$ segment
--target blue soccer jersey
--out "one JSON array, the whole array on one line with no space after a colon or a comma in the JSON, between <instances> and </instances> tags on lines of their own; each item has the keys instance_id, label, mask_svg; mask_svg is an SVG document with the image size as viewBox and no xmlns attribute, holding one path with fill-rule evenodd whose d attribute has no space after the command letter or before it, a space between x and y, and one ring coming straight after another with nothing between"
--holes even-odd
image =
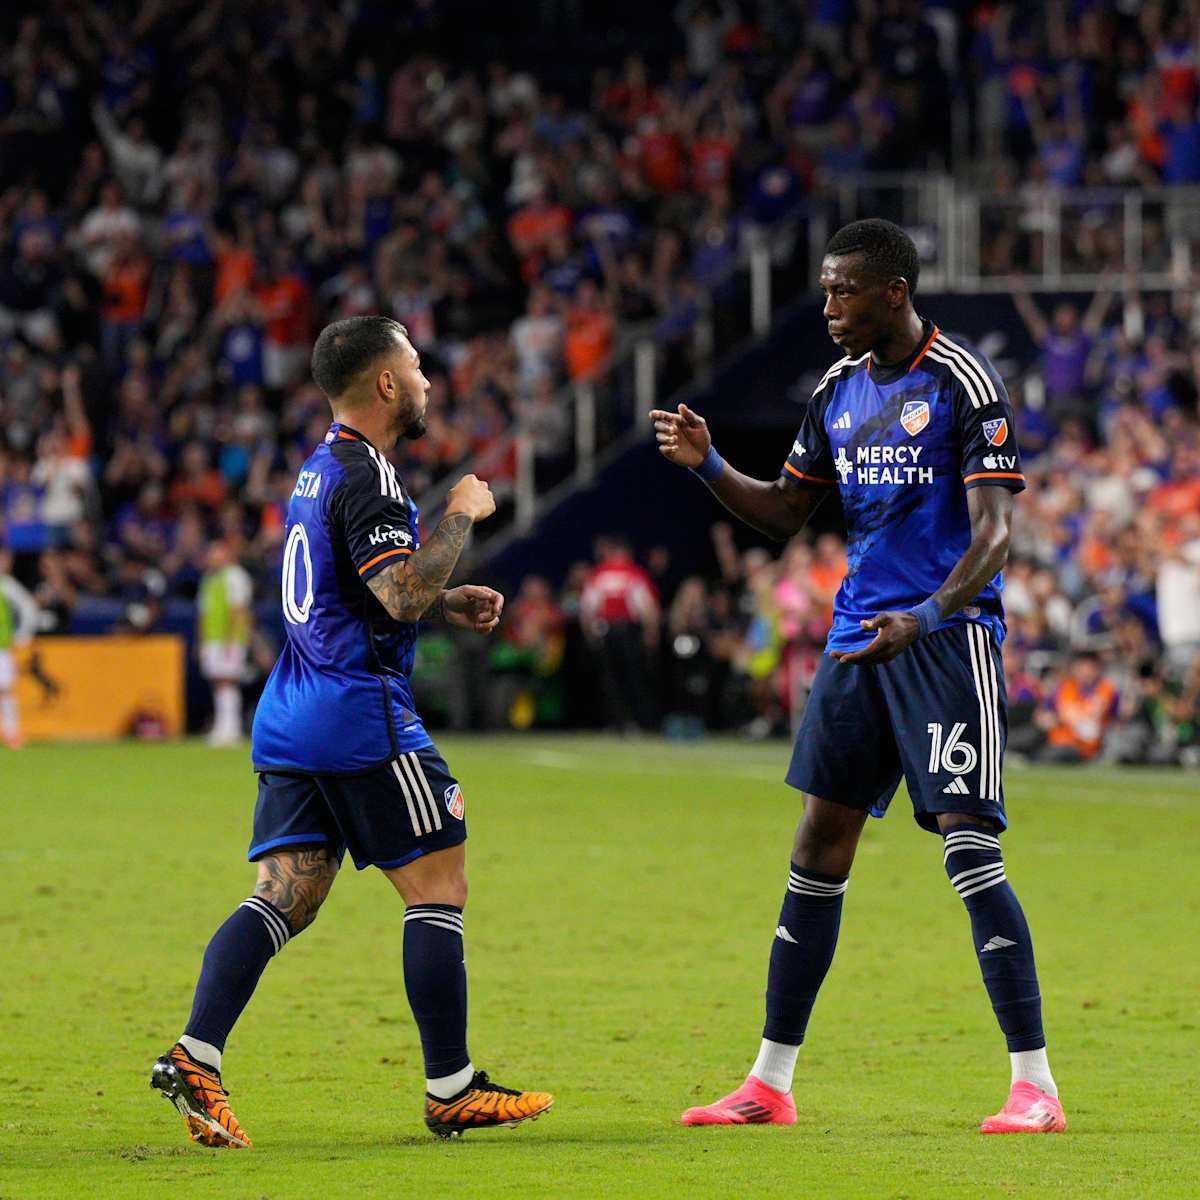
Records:
<instances>
[{"instance_id":1,"label":"blue soccer jersey","mask_svg":"<svg viewBox=\"0 0 1200 1200\"><path fill-rule=\"evenodd\" d=\"M282 596L286 641L257 708L252 733L252 758L257 771L295 771L313 775L362 772L432 744L416 712L409 681L417 636L416 625L395 622L366 584L372 577L419 547L418 512L386 458L358 432L336 422L301 469L288 508L282 572Z\"/></svg>"},{"instance_id":2,"label":"blue soccer jersey","mask_svg":"<svg viewBox=\"0 0 1200 1200\"><path fill-rule=\"evenodd\" d=\"M848 568L834 604L834 622L827 641L827 650L854 650L869 644L875 634L861 630L860 621L887 610L909 610L938 590L968 547L971 537L966 491L987 484L1021 492L1024 487L1012 409L1003 384L989 360L926 323L920 348L910 360L882 371L867 355L839 360L826 373L809 402L783 474L799 483L838 486L848 531ZM1003 640L1002 575L998 573L971 602L937 628L968 620L988 625L997 645Z\"/></svg>"}]
</instances>

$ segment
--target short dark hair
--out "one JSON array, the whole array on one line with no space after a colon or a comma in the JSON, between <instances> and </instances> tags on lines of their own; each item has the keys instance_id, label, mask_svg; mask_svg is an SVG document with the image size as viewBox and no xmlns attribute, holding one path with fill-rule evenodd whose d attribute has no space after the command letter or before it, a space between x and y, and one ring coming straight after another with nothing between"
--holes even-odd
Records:
<instances>
[{"instance_id":1,"label":"short dark hair","mask_svg":"<svg viewBox=\"0 0 1200 1200\"><path fill-rule=\"evenodd\" d=\"M311 355L311 373L318 387L330 398L340 397L361 373L380 357L395 350L398 336L407 337L407 330L402 324L390 318L377 315L364 315L344 319L326 326L318 336Z\"/></svg>"},{"instance_id":2,"label":"short dark hair","mask_svg":"<svg viewBox=\"0 0 1200 1200\"><path fill-rule=\"evenodd\" d=\"M915 243L904 230L886 219L871 218L853 222L844 226L833 235L825 249L825 256L863 255L872 271L889 279L901 277L907 281L910 295L916 292L920 269L919 255Z\"/></svg>"}]
</instances>

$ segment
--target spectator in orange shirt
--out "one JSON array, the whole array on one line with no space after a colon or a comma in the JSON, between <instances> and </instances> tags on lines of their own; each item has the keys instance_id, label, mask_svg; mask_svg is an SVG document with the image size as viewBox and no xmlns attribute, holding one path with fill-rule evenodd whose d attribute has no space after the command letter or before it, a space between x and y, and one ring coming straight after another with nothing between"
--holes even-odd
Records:
<instances>
[{"instance_id":1,"label":"spectator in orange shirt","mask_svg":"<svg viewBox=\"0 0 1200 1200\"><path fill-rule=\"evenodd\" d=\"M310 353L311 313L311 294L308 285L292 267L287 249L281 246L272 252L269 277L254 290L262 313L264 325L263 361L264 382L269 389L281 389L293 382L306 370Z\"/></svg>"},{"instance_id":2,"label":"spectator in orange shirt","mask_svg":"<svg viewBox=\"0 0 1200 1200\"><path fill-rule=\"evenodd\" d=\"M219 307L237 290L249 290L253 283L255 272L255 262L250 231L240 225L235 232L218 230L216 238L216 264L213 297L214 306Z\"/></svg>"},{"instance_id":3,"label":"spectator in orange shirt","mask_svg":"<svg viewBox=\"0 0 1200 1200\"><path fill-rule=\"evenodd\" d=\"M1095 758L1102 748L1105 732L1117 714L1120 694L1114 684L1103 676L1101 660L1095 652L1083 651L1074 655L1067 675L1049 696L1047 709L1043 712L1041 722L1048 729L1046 744L1038 756L1041 761L1059 763L1087 762Z\"/></svg>"},{"instance_id":4,"label":"spectator in orange shirt","mask_svg":"<svg viewBox=\"0 0 1200 1200\"><path fill-rule=\"evenodd\" d=\"M1200 510L1200 451L1183 442L1175 447L1172 456L1170 480L1155 488L1148 497L1147 506L1164 514L1169 518L1180 519Z\"/></svg>"},{"instance_id":5,"label":"spectator in orange shirt","mask_svg":"<svg viewBox=\"0 0 1200 1200\"><path fill-rule=\"evenodd\" d=\"M110 371L116 376L122 372L128 348L140 330L146 304L149 273L149 264L135 237L127 234L118 238L103 279L104 293L101 312L101 343L103 356Z\"/></svg>"},{"instance_id":6,"label":"spectator in orange shirt","mask_svg":"<svg viewBox=\"0 0 1200 1200\"><path fill-rule=\"evenodd\" d=\"M186 444L180 459L180 473L170 487L169 500L171 507L178 510L192 503L213 512L225 502L227 488L223 476L212 465L208 451L204 444L198 441Z\"/></svg>"},{"instance_id":7,"label":"spectator in orange shirt","mask_svg":"<svg viewBox=\"0 0 1200 1200\"><path fill-rule=\"evenodd\" d=\"M834 598L846 574L847 564L845 546L835 534L825 533L818 539L815 548L815 561L811 569L810 579L814 594L823 604L822 621L828 626L832 624Z\"/></svg>"},{"instance_id":8,"label":"spectator in orange shirt","mask_svg":"<svg viewBox=\"0 0 1200 1200\"><path fill-rule=\"evenodd\" d=\"M613 349L615 326L607 299L593 280L585 278L577 286L574 302L567 312L564 351L568 374L572 380L593 379Z\"/></svg>"},{"instance_id":9,"label":"spectator in orange shirt","mask_svg":"<svg viewBox=\"0 0 1200 1200\"><path fill-rule=\"evenodd\" d=\"M561 204L551 203L544 186L540 185L534 189L530 202L511 216L508 225L509 240L515 253L521 261L522 277L530 283L536 278L551 241L555 236L569 234L571 226L571 215L569 210Z\"/></svg>"}]
</instances>

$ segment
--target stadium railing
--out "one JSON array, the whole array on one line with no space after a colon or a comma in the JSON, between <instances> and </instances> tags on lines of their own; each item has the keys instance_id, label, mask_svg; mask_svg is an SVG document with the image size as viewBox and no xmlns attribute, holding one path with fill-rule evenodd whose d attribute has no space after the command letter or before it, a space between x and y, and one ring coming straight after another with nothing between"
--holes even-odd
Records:
<instances>
[{"instance_id":1,"label":"stadium railing","mask_svg":"<svg viewBox=\"0 0 1200 1200\"><path fill-rule=\"evenodd\" d=\"M839 225L866 217L887 217L908 229L922 255L921 289L978 294L1007 292L1016 274L1030 291L1091 291L1119 275L1144 291L1191 287L1194 265L1200 263L1200 186L1071 189L1028 186L1013 192L995 192L944 173L847 173L827 182L813 205L808 228L810 275L813 284L824 244Z\"/></svg>"}]
</instances>

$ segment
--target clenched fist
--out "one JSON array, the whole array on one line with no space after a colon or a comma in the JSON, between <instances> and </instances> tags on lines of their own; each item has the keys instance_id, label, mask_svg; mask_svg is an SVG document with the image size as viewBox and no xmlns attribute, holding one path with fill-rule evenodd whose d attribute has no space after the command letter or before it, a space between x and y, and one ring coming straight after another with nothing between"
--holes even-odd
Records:
<instances>
[{"instance_id":1,"label":"clenched fist","mask_svg":"<svg viewBox=\"0 0 1200 1200\"><path fill-rule=\"evenodd\" d=\"M698 467L704 460L712 444L706 421L681 402L676 413L656 409L648 413L654 425L659 450L667 460L679 466L691 469Z\"/></svg>"},{"instance_id":2,"label":"clenched fist","mask_svg":"<svg viewBox=\"0 0 1200 1200\"><path fill-rule=\"evenodd\" d=\"M467 474L448 492L446 514L462 513L467 515L475 522L482 521L494 513L496 508L495 499L488 484L473 474Z\"/></svg>"}]
</instances>

